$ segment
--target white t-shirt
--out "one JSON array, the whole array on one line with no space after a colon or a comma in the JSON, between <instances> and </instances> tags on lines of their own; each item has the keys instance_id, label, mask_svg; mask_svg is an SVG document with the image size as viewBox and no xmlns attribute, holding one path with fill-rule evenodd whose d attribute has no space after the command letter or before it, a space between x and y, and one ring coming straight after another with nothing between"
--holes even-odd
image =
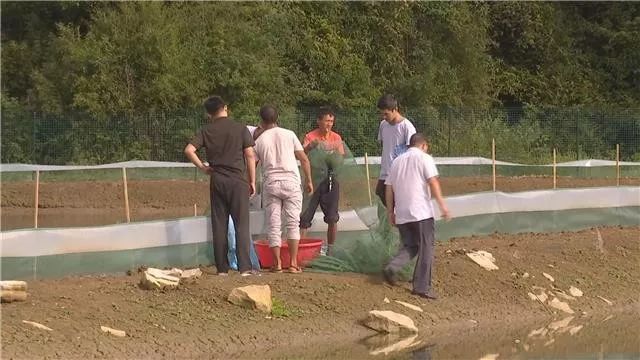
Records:
<instances>
[{"instance_id":1,"label":"white t-shirt","mask_svg":"<svg viewBox=\"0 0 640 360\"><path fill-rule=\"evenodd\" d=\"M254 133L257 128L256 126L248 125L246 125L246 126L250 133L253 138L254 134Z\"/></svg>"},{"instance_id":2,"label":"white t-shirt","mask_svg":"<svg viewBox=\"0 0 640 360\"><path fill-rule=\"evenodd\" d=\"M398 123L393 125L384 120L379 124L378 141L382 141L382 146L381 167L379 179L381 180L385 180L394 159L407 150L411 136L417 132L413 124L408 119L404 118Z\"/></svg>"},{"instance_id":3,"label":"white t-shirt","mask_svg":"<svg viewBox=\"0 0 640 360\"><path fill-rule=\"evenodd\" d=\"M290 130L278 127L275 127L264 131L256 141L255 150L258 158L262 165L263 179L265 185L273 181L286 180L301 182L298 166L295 156L294 151L303 151L302 145L294 132Z\"/></svg>"},{"instance_id":4,"label":"white t-shirt","mask_svg":"<svg viewBox=\"0 0 640 360\"><path fill-rule=\"evenodd\" d=\"M406 152L399 156L394 160L384 185L391 185L393 189L395 206L394 210L397 224L419 221L434 217L434 211L428 181L428 179L439 175L433 158L416 147L411 147Z\"/></svg>"}]
</instances>

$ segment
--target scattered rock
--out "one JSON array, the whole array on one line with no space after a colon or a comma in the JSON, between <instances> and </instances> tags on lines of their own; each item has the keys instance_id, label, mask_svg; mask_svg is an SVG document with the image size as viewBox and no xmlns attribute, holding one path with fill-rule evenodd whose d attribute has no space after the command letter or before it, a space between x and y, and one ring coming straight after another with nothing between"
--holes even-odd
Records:
<instances>
[{"instance_id":1,"label":"scattered rock","mask_svg":"<svg viewBox=\"0 0 640 360\"><path fill-rule=\"evenodd\" d=\"M551 264L546 265L550 268L555 268L555 266Z\"/></svg>"},{"instance_id":2,"label":"scattered rock","mask_svg":"<svg viewBox=\"0 0 640 360\"><path fill-rule=\"evenodd\" d=\"M611 315L609 315L604 319L603 318L602 322L605 322L613 318L615 316Z\"/></svg>"},{"instance_id":3,"label":"scattered rock","mask_svg":"<svg viewBox=\"0 0 640 360\"><path fill-rule=\"evenodd\" d=\"M17 301L24 301L26 300L28 295L26 291L18 290L7 290L4 289L0 290L0 302L5 303L9 303Z\"/></svg>"},{"instance_id":4,"label":"scattered rock","mask_svg":"<svg viewBox=\"0 0 640 360\"><path fill-rule=\"evenodd\" d=\"M543 291L541 291L540 294L536 295L530 292L528 294L531 300L535 301L538 300L543 303L545 303L548 298L547 294Z\"/></svg>"},{"instance_id":5,"label":"scattered rock","mask_svg":"<svg viewBox=\"0 0 640 360\"><path fill-rule=\"evenodd\" d=\"M364 323L367 327L380 332L391 333L396 333L405 331L410 332L418 332L418 329L415 325L412 319L404 315L391 311L371 310L368 316Z\"/></svg>"},{"instance_id":6,"label":"scattered rock","mask_svg":"<svg viewBox=\"0 0 640 360\"><path fill-rule=\"evenodd\" d=\"M564 299L567 300L575 300L575 298L567 294L562 291L555 291L555 292L559 297Z\"/></svg>"},{"instance_id":7,"label":"scattered rock","mask_svg":"<svg viewBox=\"0 0 640 360\"><path fill-rule=\"evenodd\" d=\"M234 288L228 296L228 301L236 305L256 309L263 312L270 313L272 309L272 304L271 291L269 285L251 285L243 287Z\"/></svg>"},{"instance_id":8,"label":"scattered rock","mask_svg":"<svg viewBox=\"0 0 640 360\"><path fill-rule=\"evenodd\" d=\"M115 336L121 337L125 337L126 335L125 331L119 330L104 326L101 326L101 330L106 333L108 333Z\"/></svg>"},{"instance_id":9,"label":"scattered rock","mask_svg":"<svg viewBox=\"0 0 640 360\"><path fill-rule=\"evenodd\" d=\"M553 282L555 281L553 277L552 276L548 274L543 272L542 275L550 281Z\"/></svg>"},{"instance_id":10,"label":"scattered rock","mask_svg":"<svg viewBox=\"0 0 640 360\"><path fill-rule=\"evenodd\" d=\"M144 271L141 277L140 284L141 287L148 290L159 289L172 288L176 288L179 284L180 279L178 277L166 274L164 270L157 269L153 268L149 268Z\"/></svg>"},{"instance_id":11,"label":"scattered rock","mask_svg":"<svg viewBox=\"0 0 640 360\"><path fill-rule=\"evenodd\" d=\"M4 280L5 281L0 281L0 290L19 291L26 291L27 289L27 283L24 281Z\"/></svg>"},{"instance_id":12,"label":"scattered rock","mask_svg":"<svg viewBox=\"0 0 640 360\"><path fill-rule=\"evenodd\" d=\"M528 272L525 272L522 276L522 278L526 279L527 278L530 276Z\"/></svg>"},{"instance_id":13,"label":"scattered rock","mask_svg":"<svg viewBox=\"0 0 640 360\"><path fill-rule=\"evenodd\" d=\"M558 298L553 298L549 303L550 306L554 308L570 314L574 314L574 311L570 308L568 304L557 299Z\"/></svg>"},{"instance_id":14,"label":"scattered rock","mask_svg":"<svg viewBox=\"0 0 640 360\"><path fill-rule=\"evenodd\" d=\"M547 347L555 342L555 339L551 338L553 339L551 339L544 344L543 346Z\"/></svg>"},{"instance_id":15,"label":"scattered rock","mask_svg":"<svg viewBox=\"0 0 640 360\"><path fill-rule=\"evenodd\" d=\"M579 289L573 286L572 285L569 289L569 292L572 296L577 297L581 297L583 296L583 292Z\"/></svg>"},{"instance_id":16,"label":"scattered rock","mask_svg":"<svg viewBox=\"0 0 640 360\"><path fill-rule=\"evenodd\" d=\"M521 342L519 339L515 339L514 341L517 345L518 344Z\"/></svg>"},{"instance_id":17,"label":"scattered rock","mask_svg":"<svg viewBox=\"0 0 640 360\"><path fill-rule=\"evenodd\" d=\"M609 300L603 297L599 296L596 296L605 302L610 306L613 305L613 304L614 303Z\"/></svg>"},{"instance_id":18,"label":"scattered rock","mask_svg":"<svg viewBox=\"0 0 640 360\"><path fill-rule=\"evenodd\" d=\"M541 337L545 336L548 331L549 330L545 327L541 327L543 328L533 330L528 334L528 338L530 338L536 336L541 336Z\"/></svg>"},{"instance_id":19,"label":"scattered rock","mask_svg":"<svg viewBox=\"0 0 640 360\"><path fill-rule=\"evenodd\" d=\"M596 246L600 253L604 254L603 241L603 239L600 232L598 228L596 228L597 237L597 241Z\"/></svg>"},{"instance_id":20,"label":"scattered rock","mask_svg":"<svg viewBox=\"0 0 640 360\"><path fill-rule=\"evenodd\" d=\"M386 296L383 301L383 302L388 304L389 302L390 304L390 301Z\"/></svg>"},{"instance_id":21,"label":"scattered rock","mask_svg":"<svg viewBox=\"0 0 640 360\"><path fill-rule=\"evenodd\" d=\"M391 353L410 348L419 345L422 341L416 341L418 337L418 333L407 337L400 337L389 334L384 335L379 335L366 340L370 351L369 354L374 356L381 354L387 355Z\"/></svg>"},{"instance_id":22,"label":"scattered rock","mask_svg":"<svg viewBox=\"0 0 640 360\"><path fill-rule=\"evenodd\" d=\"M583 327L582 325L578 325L580 326L575 326L570 329L569 331L570 335L574 335L580 331Z\"/></svg>"},{"instance_id":23,"label":"scattered rock","mask_svg":"<svg viewBox=\"0 0 640 360\"><path fill-rule=\"evenodd\" d=\"M169 270L163 270L163 272L167 275L178 277L181 277L183 270L178 268L173 268Z\"/></svg>"},{"instance_id":24,"label":"scattered rock","mask_svg":"<svg viewBox=\"0 0 640 360\"><path fill-rule=\"evenodd\" d=\"M485 355L478 360L495 360L501 355L499 354L487 354Z\"/></svg>"},{"instance_id":25,"label":"scattered rock","mask_svg":"<svg viewBox=\"0 0 640 360\"><path fill-rule=\"evenodd\" d=\"M22 320L23 323L33 326L40 329L49 331L53 331L53 329L39 323L25 320Z\"/></svg>"},{"instance_id":26,"label":"scattered rock","mask_svg":"<svg viewBox=\"0 0 640 360\"><path fill-rule=\"evenodd\" d=\"M412 304L397 300L394 300L395 302L413 310L420 312L423 312L423 309L420 307Z\"/></svg>"},{"instance_id":27,"label":"scattered rock","mask_svg":"<svg viewBox=\"0 0 640 360\"><path fill-rule=\"evenodd\" d=\"M180 276L181 279L198 278L202 276L202 272L200 268L195 268L193 269L183 270Z\"/></svg>"},{"instance_id":28,"label":"scattered rock","mask_svg":"<svg viewBox=\"0 0 640 360\"><path fill-rule=\"evenodd\" d=\"M494 263L495 259L491 254L485 251L477 251L475 252L471 252L466 254L471 260L485 269L490 271L499 269Z\"/></svg>"},{"instance_id":29,"label":"scattered rock","mask_svg":"<svg viewBox=\"0 0 640 360\"><path fill-rule=\"evenodd\" d=\"M569 324L574 318L575 317L571 316L568 317L561 320L550 323L547 327L550 329L555 331L559 329L567 327Z\"/></svg>"}]
</instances>

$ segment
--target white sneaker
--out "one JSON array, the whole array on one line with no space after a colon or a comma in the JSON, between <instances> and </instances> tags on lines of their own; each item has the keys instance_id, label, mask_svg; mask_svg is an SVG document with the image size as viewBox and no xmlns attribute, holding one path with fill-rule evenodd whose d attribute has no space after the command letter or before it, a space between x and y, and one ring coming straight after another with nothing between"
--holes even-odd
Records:
<instances>
[{"instance_id":1,"label":"white sneaker","mask_svg":"<svg viewBox=\"0 0 640 360\"><path fill-rule=\"evenodd\" d=\"M240 274L241 277L256 276L261 276L260 272L256 270L249 270L251 271L247 271Z\"/></svg>"},{"instance_id":2,"label":"white sneaker","mask_svg":"<svg viewBox=\"0 0 640 360\"><path fill-rule=\"evenodd\" d=\"M323 243L320 250L320 256L326 256L327 254L328 249L328 245Z\"/></svg>"}]
</instances>

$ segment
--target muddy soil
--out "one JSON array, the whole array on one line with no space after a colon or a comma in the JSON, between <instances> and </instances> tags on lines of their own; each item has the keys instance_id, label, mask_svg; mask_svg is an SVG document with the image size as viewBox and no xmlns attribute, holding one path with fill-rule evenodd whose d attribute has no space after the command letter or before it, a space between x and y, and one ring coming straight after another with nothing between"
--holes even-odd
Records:
<instances>
[{"instance_id":1,"label":"muddy soil","mask_svg":"<svg viewBox=\"0 0 640 360\"><path fill-rule=\"evenodd\" d=\"M118 182L79 182L44 182L40 184L38 223L39 227L93 226L121 223L126 221L123 185ZM173 181L129 181L128 188L131 221L141 221L185 217L204 214L209 209L209 189L207 181L196 181L177 180ZM0 205L2 209L0 229L5 230L34 227L34 182L5 182L1 184ZM492 190L491 177L482 177L443 177L441 181L444 195L448 196ZM535 177L497 177L497 191L512 192L532 190L549 189L553 187L552 178L543 176ZM342 182L341 187L341 209L345 210L368 205L368 194L360 182ZM598 186L615 186L615 179L595 179L560 177L557 184L559 188L591 187ZM622 178L621 185L640 186L640 178ZM376 183L376 179L371 179L371 188L373 193Z\"/></svg>"},{"instance_id":2,"label":"muddy soil","mask_svg":"<svg viewBox=\"0 0 640 360\"><path fill-rule=\"evenodd\" d=\"M206 268L204 277L171 291L145 291L137 287L138 274L68 277L63 279L29 281L30 298L25 302L2 304L1 334L2 358L83 358L96 357L119 358L289 358L293 357L338 358L361 358L360 353L338 352L375 332L358 324L371 309L393 310L412 317L423 336L436 336L441 344L451 344L451 352L440 354L447 358L468 358L469 353L455 352L457 340L472 329L518 326L530 323L547 323L567 315L531 300L527 295L535 285L549 290L553 287L567 291L570 286L577 286L585 296L566 301L575 312L576 318L602 320L612 312L640 306L640 227L599 229L603 246L598 246L596 229L548 234L495 235L456 239L436 246L434 285L441 298L435 301L425 301L410 294L408 282L394 288L387 285L376 275L314 273L309 269L301 274L264 274L258 277L216 277L211 268ZM269 315L241 308L227 302L226 298L232 288L251 284L268 284L280 304L278 313ZM464 250L484 249L493 254L500 269L490 272L481 268L464 255ZM616 336L637 336L636 321L616 330ZM491 340L486 333L474 339L479 358L487 350L482 343ZM100 332L101 325L126 331L127 337L120 338ZM50 333L24 324L22 320L36 321L53 329ZM404 301L423 307L422 313L404 307L392 300ZM515 346L508 338L503 346L510 351L520 351L522 344ZM556 278L553 283L543 276L542 271ZM608 298L614 305L609 305L597 296ZM310 349L325 349L322 354ZM513 336L525 336L515 331Z\"/></svg>"}]
</instances>

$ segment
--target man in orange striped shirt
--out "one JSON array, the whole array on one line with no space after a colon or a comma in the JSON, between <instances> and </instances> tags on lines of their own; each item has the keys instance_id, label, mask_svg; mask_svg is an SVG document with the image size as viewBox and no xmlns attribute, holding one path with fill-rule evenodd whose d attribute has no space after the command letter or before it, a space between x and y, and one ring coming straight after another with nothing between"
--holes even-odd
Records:
<instances>
[{"instance_id":1,"label":"man in orange striped shirt","mask_svg":"<svg viewBox=\"0 0 640 360\"><path fill-rule=\"evenodd\" d=\"M330 108L324 107L319 110L317 120L318 128L306 134L303 141L303 146L311 161L312 174L315 191L310 199L306 210L301 214L300 225L304 239L307 229L311 226L316 210L319 204L324 215L324 221L328 224L327 235L327 243L322 246L321 254L326 255L335 242L337 231L337 223L339 219L339 185L335 177L335 170L342 162L345 152L341 136L332 129L335 122L335 114Z\"/></svg>"}]
</instances>

